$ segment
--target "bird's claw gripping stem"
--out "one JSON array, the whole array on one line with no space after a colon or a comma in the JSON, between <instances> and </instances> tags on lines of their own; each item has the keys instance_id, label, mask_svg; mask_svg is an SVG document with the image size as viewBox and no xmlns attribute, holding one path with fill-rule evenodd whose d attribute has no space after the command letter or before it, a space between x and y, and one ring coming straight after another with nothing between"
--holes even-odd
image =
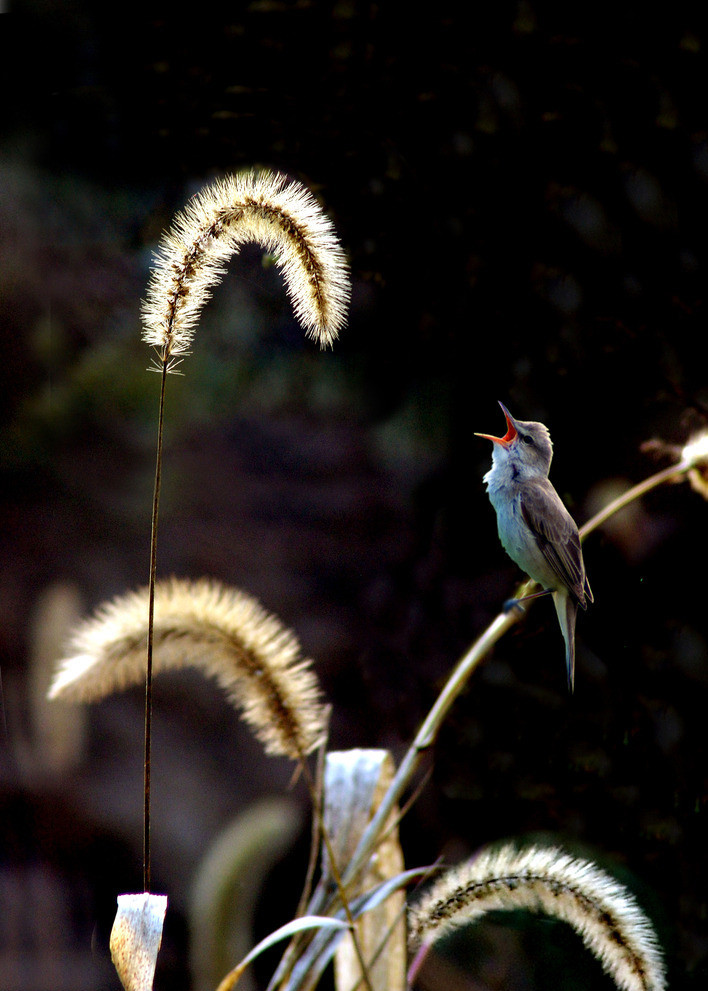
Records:
<instances>
[{"instance_id":1,"label":"bird's claw gripping stem","mask_svg":"<svg viewBox=\"0 0 708 991\"><path fill-rule=\"evenodd\" d=\"M510 598L503 603L503 609L504 613L509 613L512 609L516 608L523 614L526 610L522 603L531 600L551 594L551 589L543 589L543 590L525 595L519 598Z\"/></svg>"}]
</instances>

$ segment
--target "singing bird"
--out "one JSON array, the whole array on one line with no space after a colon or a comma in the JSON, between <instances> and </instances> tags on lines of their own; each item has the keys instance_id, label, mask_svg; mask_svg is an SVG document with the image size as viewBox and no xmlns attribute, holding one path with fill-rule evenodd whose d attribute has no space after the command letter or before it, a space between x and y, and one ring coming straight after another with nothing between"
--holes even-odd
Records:
<instances>
[{"instance_id":1,"label":"singing bird","mask_svg":"<svg viewBox=\"0 0 708 991\"><path fill-rule=\"evenodd\" d=\"M502 438L480 433L475 435L493 441L492 468L484 477L490 500L496 512L499 536L504 549L519 567L545 591L552 596L566 647L566 661L569 691L573 692L575 663L575 629L578 606L584 610L593 597L585 570L578 529L548 478L552 455L552 444L547 426L539 422L515 420L501 401L508 431Z\"/></svg>"}]
</instances>

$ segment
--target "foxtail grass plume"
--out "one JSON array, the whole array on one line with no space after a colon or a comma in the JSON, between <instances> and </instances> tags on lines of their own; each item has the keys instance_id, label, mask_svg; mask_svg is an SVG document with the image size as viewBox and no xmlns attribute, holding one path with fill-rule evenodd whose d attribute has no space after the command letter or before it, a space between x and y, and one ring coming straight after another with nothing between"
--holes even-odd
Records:
<instances>
[{"instance_id":1,"label":"foxtail grass plume","mask_svg":"<svg viewBox=\"0 0 708 991\"><path fill-rule=\"evenodd\" d=\"M310 337L324 347L332 344L344 324L350 293L347 263L332 224L310 191L280 174L250 172L218 180L194 196L161 239L143 307L143 340L157 349L160 363L172 366L189 353L200 311L223 276L228 259L246 242L255 242L275 255L298 319Z\"/></svg>"},{"instance_id":2,"label":"foxtail grass plume","mask_svg":"<svg viewBox=\"0 0 708 991\"><path fill-rule=\"evenodd\" d=\"M318 684L309 661L302 658L299 644L294 634L249 595L211 580L191 581L172 579L156 583L154 607L154 671L193 666L214 677L238 708L268 753L300 760L319 745L325 733L326 710L321 701ZM50 688L49 697L83 702L95 701L129 686L145 682L148 611L148 588L119 597L100 607L95 614L77 627L69 646L69 655L60 665Z\"/></svg>"},{"instance_id":3,"label":"foxtail grass plume","mask_svg":"<svg viewBox=\"0 0 708 991\"><path fill-rule=\"evenodd\" d=\"M705 499L708 499L708 430L704 430L692 436L682 451L682 461L689 465L687 477L692 488Z\"/></svg>"},{"instance_id":4,"label":"foxtail grass plume","mask_svg":"<svg viewBox=\"0 0 708 991\"><path fill-rule=\"evenodd\" d=\"M557 848L532 847L519 851L510 844L497 849L483 851L479 856L448 871L437 880L413 908L409 917L410 942L413 948L433 943L446 934L476 920L491 911L524 909L549 915L570 924L622 991L663 991L666 985L662 958L653 928L633 897L622 885L591 862L572 857Z\"/></svg>"}]
</instances>

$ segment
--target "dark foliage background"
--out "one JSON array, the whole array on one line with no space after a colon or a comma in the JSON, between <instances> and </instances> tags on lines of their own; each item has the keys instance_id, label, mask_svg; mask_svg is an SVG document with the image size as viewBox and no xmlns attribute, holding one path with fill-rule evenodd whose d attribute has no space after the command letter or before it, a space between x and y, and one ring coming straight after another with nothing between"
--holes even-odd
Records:
<instances>
[{"instance_id":1,"label":"dark foliage background","mask_svg":"<svg viewBox=\"0 0 708 991\"><path fill-rule=\"evenodd\" d=\"M707 420L705 288L708 269L708 140L706 27L698 4L503 2L408 5L308 0L197 6L23 1L0 14L3 119L0 140L0 430L2 444L0 630L4 739L0 793L0 963L5 991L117 986L105 956L116 893L140 888L141 695L129 692L90 710L78 760L52 770L41 734L45 719L28 672L47 623L46 594L58 585L87 609L146 580L157 390L140 337L139 307L156 238L188 196L218 174L252 165L280 168L314 188L333 217L351 260L354 288L349 326L332 352L318 354L294 324L278 278L245 250L205 313L184 378L171 380L159 571L197 577L205 573L249 590L298 633L334 706L332 747L387 746L399 756L452 665L496 612L519 576L501 550L482 482L491 452L472 432L501 430L500 398L518 417L546 421L556 444L553 480L580 522L615 488L663 465L639 449L651 437L679 445ZM708 973L705 714L708 679L704 583L707 505L685 485L657 492L585 547L596 604L580 621L576 694L566 697L561 638L551 608L539 602L478 673L435 747L431 782L402 827L408 864L460 856L502 836L540 835L596 857L632 883L662 933L674 988L703 987ZM172 906L158 986L187 989L185 911L195 867L219 829L257 797L287 791L290 768L268 763L211 686L185 674L157 686L154 870ZM490 927L474 953L475 988L607 987L565 935L516 921L501 942ZM289 917L299 892L306 836L275 880L277 911L263 913L263 928Z\"/></svg>"}]
</instances>

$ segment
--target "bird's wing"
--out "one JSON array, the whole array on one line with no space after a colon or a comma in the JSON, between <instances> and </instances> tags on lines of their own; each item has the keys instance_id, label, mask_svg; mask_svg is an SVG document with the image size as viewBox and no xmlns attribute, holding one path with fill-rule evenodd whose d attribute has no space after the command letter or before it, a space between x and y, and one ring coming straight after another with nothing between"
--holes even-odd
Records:
<instances>
[{"instance_id":1,"label":"bird's wing","mask_svg":"<svg viewBox=\"0 0 708 991\"><path fill-rule=\"evenodd\" d=\"M541 551L553 570L575 598L581 607L585 609L586 597L592 602L592 595L586 576L577 526L563 504L549 480L540 480L524 485L521 495L521 511L524 520L534 536Z\"/></svg>"}]
</instances>

